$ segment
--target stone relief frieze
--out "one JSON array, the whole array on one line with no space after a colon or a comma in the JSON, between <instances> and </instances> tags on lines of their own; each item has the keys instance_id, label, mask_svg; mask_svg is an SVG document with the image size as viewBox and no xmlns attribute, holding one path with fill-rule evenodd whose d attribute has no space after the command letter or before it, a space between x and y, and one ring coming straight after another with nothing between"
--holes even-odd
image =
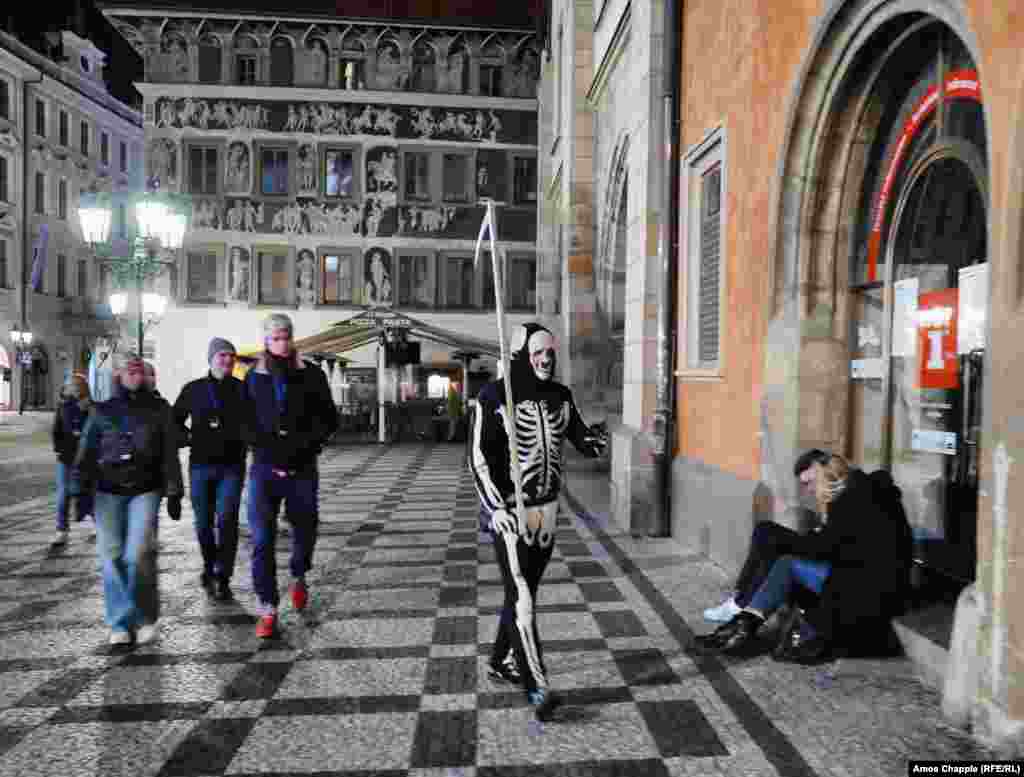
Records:
<instances>
[{"instance_id":1,"label":"stone relief frieze","mask_svg":"<svg viewBox=\"0 0 1024 777\"><path fill-rule=\"evenodd\" d=\"M522 111L466 110L404 106L385 106L361 104L299 103L268 102L264 103L245 103L238 101L185 98L159 98L154 112L156 128L240 131L258 131L341 136L365 135L395 138L411 138L489 142L531 143L536 141L536 114ZM511 118L511 131L505 130Z\"/></svg>"},{"instance_id":2,"label":"stone relief frieze","mask_svg":"<svg viewBox=\"0 0 1024 777\"><path fill-rule=\"evenodd\" d=\"M359 234L362 220L362 210L360 206L344 204L329 208L324 203L308 203L302 207L310 231L315 234L346 235Z\"/></svg>"},{"instance_id":3,"label":"stone relief frieze","mask_svg":"<svg viewBox=\"0 0 1024 777\"><path fill-rule=\"evenodd\" d=\"M177 145L173 140L165 138L156 138L149 143L146 158L148 167L147 176L148 180L158 179L165 188L176 188L178 180L178 152Z\"/></svg>"},{"instance_id":4,"label":"stone relief frieze","mask_svg":"<svg viewBox=\"0 0 1024 777\"><path fill-rule=\"evenodd\" d=\"M252 155L248 143L236 141L229 144L227 151L227 156L225 168L225 191L230 194L248 194L252 189L251 173L252 169Z\"/></svg>"},{"instance_id":5,"label":"stone relief frieze","mask_svg":"<svg viewBox=\"0 0 1024 777\"><path fill-rule=\"evenodd\" d=\"M9 230L14 231L17 226L17 216L16 209L0 210L0 229Z\"/></svg>"},{"instance_id":6,"label":"stone relief frieze","mask_svg":"<svg viewBox=\"0 0 1024 777\"><path fill-rule=\"evenodd\" d=\"M249 200L235 199L227 208L222 228L237 231L255 232L257 224L263 225L264 221L264 206L261 202L258 206Z\"/></svg>"},{"instance_id":7,"label":"stone relief frieze","mask_svg":"<svg viewBox=\"0 0 1024 777\"><path fill-rule=\"evenodd\" d=\"M296 203L291 203L276 211L272 218L271 225L271 229L275 231L281 231L291 234L297 234L306 231L306 224L303 219L304 214L302 206Z\"/></svg>"},{"instance_id":8,"label":"stone relief frieze","mask_svg":"<svg viewBox=\"0 0 1024 777\"><path fill-rule=\"evenodd\" d=\"M193 199L192 204L191 228L196 229L217 229L221 227L220 207L220 203L214 200L198 199Z\"/></svg>"},{"instance_id":9,"label":"stone relief frieze","mask_svg":"<svg viewBox=\"0 0 1024 777\"><path fill-rule=\"evenodd\" d=\"M418 233L438 233L444 231L452 220L456 212L456 207L441 207L437 208L414 206L401 208L399 215L399 231L403 233L413 232Z\"/></svg>"}]
</instances>

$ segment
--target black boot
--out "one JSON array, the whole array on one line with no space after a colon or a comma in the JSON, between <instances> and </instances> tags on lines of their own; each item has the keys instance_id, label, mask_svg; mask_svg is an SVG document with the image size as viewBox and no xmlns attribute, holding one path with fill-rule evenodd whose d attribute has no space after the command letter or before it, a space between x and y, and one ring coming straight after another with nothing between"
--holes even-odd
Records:
<instances>
[{"instance_id":1,"label":"black boot","mask_svg":"<svg viewBox=\"0 0 1024 777\"><path fill-rule=\"evenodd\" d=\"M219 601L224 602L232 600L233 594L227 579L223 577L218 577L216 581L215 594L215 598Z\"/></svg>"},{"instance_id":2,"label":"black boot","mask_svg":"<svg viewBox=\"0 0 1024 777\"><path fill-rule=\"evenodd\" d=\"M751 641L764 621L761 617L744 610L710 634L694 638L694 645L699 652L712 653L731 653L737 651Z\"/></svg>"}]
</instances>

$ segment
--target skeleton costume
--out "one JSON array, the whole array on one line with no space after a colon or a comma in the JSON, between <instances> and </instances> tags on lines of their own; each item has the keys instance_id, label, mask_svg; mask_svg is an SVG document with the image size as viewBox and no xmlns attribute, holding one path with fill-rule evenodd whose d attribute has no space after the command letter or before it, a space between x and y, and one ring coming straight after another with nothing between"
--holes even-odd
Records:
<instances>
[{"instance_id":1,"label":"skeleton costume","mask_svg":"<svg viewBox=\"0 0 1024 777\"><path fill-rule=\"evenodd\" d=\"M482 505L495 538L496 556L504 577L505 599L490 663L494 670L511 681L508 670L501 672L511 648L531 704L538 690L542 699L548 682L534 616L534 604L539 583L553 551L558 500L563 474L562 444L567 438L586 456L597 457L604 443L582 420L573 401L570 389L552 379L555 365L554 339L550 331L534 322L520 327L512 336L510 374L516 420L516 447L519 458L526 515L521 522L514 517L516 507L505 422L505 393L502 381L489 382L481 391L472 430L470 465Z\"/></svg>"}]
</instances>

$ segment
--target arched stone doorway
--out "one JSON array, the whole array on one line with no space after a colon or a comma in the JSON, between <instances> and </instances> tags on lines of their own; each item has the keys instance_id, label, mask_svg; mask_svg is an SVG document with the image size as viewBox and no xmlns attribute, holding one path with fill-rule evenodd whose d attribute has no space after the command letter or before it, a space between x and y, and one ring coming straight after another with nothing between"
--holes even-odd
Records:
<instances>
[{"instance_id":1,"label":"arched stone doorway","mask_svg":"<svg viewBox=\"0 0 1024 777\"><path fill-rule=\"evenodd\" d=\"M968 30L950 3L860 1L834 3L824 20L792 104L783 173L778 190L772 320L769 327L763 412L762 462L766 482L779 493L791 490L785 474L797 451L813 445L843 453L867 469L886 467L913 484L918 535L943 524L942 537L951 537L949 519L935 517L955 501L970 501L969 492L949 497L956 473L972 466L934 448L949 439L946 427L961 409L961 397L900 396L899 386L919 373L919 362L900 355L891 328L894 286L929 265L944 264L918 285L912 308L933 304L929 292L957 288L960 268L985 260L987 240L987 138L980 84ZM916 408L931 402L949 418L899 414L911 399ZM946 495L928 511L923 494L928 484ZM958 576L973 565L973 547L958 560ZM972 546L973 536L960 519L959 539ZM945 260L918 258L928 251L944 251ZM912 473L913 466L923 466L929 475ZM912 283L902 285L904 299Z\"/></svg>"}]
</instances>

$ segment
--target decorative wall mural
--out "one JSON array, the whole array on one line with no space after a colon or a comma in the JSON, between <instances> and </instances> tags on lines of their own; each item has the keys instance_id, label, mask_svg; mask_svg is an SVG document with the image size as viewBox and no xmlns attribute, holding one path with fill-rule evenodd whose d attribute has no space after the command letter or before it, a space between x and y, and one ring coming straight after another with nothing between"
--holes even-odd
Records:
<instances>
[{"instance_id":1,"label":"decorative wall mural","mask_svg":"<svg viewBox=\"0 0 1024 777\"><path fill-rule=\"evenodd\" d=\"M317 301L314 286L315 268L315 261L313 253L309 250L304 249L299 252L296 264L296 297L300 304L312 306Z\"/></svg>"},{"instance_id":2,"label":"decorative wall mural","mask_svg":"<svg viewBox=\"0 0 1024 777\"><path fill-rule=\"evenodd\" d=\"M261 202L258 207L248 200L235 199L227 209L225 219L227 230L256 232L256 224L264 224L264 207Z\"/></svg>"},{"instance_id":3,"label":"decorative wall mural","mask_svg":"<svg viewBox=\"0 0 1024 777\"><path fill-rule=\"evenodd\" d=\"M279 230L287 233L294 234L300 233L304 231L303 210L296 202L285 206L274 213L271 224L271 229L275 231Z\"/></svg>"},{"instance_id":4,"label":"decorative wall mural","mask_svg":"<svg viewBox=\"0 0 1024 777\"><path fill-rule=\"evenodd\" d=\"M227 159L225 167L225 190L231 193L249 194L252 188L251 177L251 156L249 147L246 143L236 141L229 144L227 154Z\"/></svg>"},{"instance_id":5,"label":"decorative wall mural","mask_svg":"<svg viewBox=\"0 0 1024 777\"><path fill-rule=\"evenodd\" d=\"M178 176L178 167L177 144L172 140L165 138L156 138L149 143L146 158L148 166L147 175L148 180L158 179L165 188L176 188Z\"/></svg>"},{"instance_id":6,"label":"decorative wall mural","mask_svg":"<svg viewBox=\"0 0 1024 777\"><path fill-rule=\"evenodd\" d=\"M399 217L399 231L403 233L413 232L424 233L436 233L444 231L455 215L456 207L441 207L437 208L413 206L400 208Z\"/></svg>"},{"instance_id":7,"label":"decorative wall mural","mask_svg":"<svg viewBox=\"0 0 1024 777\"><path fill-rule=\"evenodd\" d=\"M317 154L316 145L311 143L302 143L297 149L297 166L298 192L299 196L314 196L318 195Z\"/></svg>"},{"instance_id":8,"label":"decorative wall mural","mask_svg":"<svg viewBox=\"0 0 1024 777\"><path fill-rule=\"evenodd\" d=\"M216 229L220 227L220 206L219 202L213 200L197 199L192 199L192 209L191 228L196 229L207 228L212 229Z\"/></svg>"},{"instance_id":9,"label":"decorative wall mural","mask_svg":"<svg viewBox=\"0 0 1024 777\"><path fill-rule=\"evenodd\" d=\"M345 235L359 234L362 220L362 210L360 206L344 204L329 208L324 203L308 203L302 208L310 232L318 234Z\"/></svg>"},{"instance_id":10,"label":"decorative wall mural","mask_svg":"<svg viewBox=\"0 0 1024 777\"><path fill-rule=\"evenodd\" d=\"M156 128L240 131L248 130L342 136L365 135L398 138L427 138L452 140L529 143L536 142L536 113L528 111L465 110L360 104L249 102L184 98L158 98L154 112Z\"/></svg>"},{"instance_id":11,"label":"decorative wall mural","mask_svg":"<svg viewBox=\"0 0 1024 777\"><path fill-rule=\"evenodd\" d=\"M251 259L248 249L238 246L231 248L230 260L228 269L229 275L228 281L229 297L230 301L247 302L250 296Z\"/></svg>"},{"instance_id":12,"label":"decorative wall mural","mask_svg":"<svg viewBox=\"0 0 1024 777\"><path fill-rule=\"evenodd\" d=\"M379 248L373 248L366 252L364 259L364 302L371 306L392 305L392 271L391 256L386 250Z\"/></svg>"}]
</instances>

